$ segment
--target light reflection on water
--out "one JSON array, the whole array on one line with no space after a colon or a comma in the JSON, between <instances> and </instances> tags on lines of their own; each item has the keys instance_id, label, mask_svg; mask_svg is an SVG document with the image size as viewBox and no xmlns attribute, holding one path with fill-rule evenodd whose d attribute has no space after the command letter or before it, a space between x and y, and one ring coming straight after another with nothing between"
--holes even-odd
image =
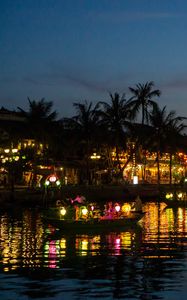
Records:
<instances>
[{"instance_id":1,"label":"light reflection on water","mask_svg":"<svg viewBox=\"0 0 187 300\"><path fill-rule=\"evenodd\" d=\"M99 299L113 299L117 298L130 299L175 299L176 292L180 299L186 299L185 283L187 278L187 212L186 208L167 208L164 203L157 204L152 202L144 203L145 215L137 227L118 232L90 234L74 234L57 232L51 227L43 224L40 211L29 210L6 212L2 212L0 216L0 299L63 299L91 299L95 296Z\"/></svg>"}]
</instances>

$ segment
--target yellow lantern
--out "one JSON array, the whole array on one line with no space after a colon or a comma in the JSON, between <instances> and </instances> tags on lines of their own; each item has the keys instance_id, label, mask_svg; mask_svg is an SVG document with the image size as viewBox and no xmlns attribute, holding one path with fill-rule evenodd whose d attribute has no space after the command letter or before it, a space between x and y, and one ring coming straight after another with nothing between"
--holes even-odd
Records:
<instances>
[{"instance_id":1,"label":"yellow lantern","mask_svg":"<svg viewBox=\"0 0 187 300\"><path fill-rule=\"evenodd\" d=\"M131 209L131 205L128 203L124 203L122 207L122 212L127 213L129 213Z\"/></svg>"},{"instance_id":2,"label":"yellow lantern","mask_svg":"<svg viewBox=\"0 0 187 300\"><path fill-rule=\"evenodd\" d=\"M60 209L60 213L63 217L66 213L66 211L65 207L63 207Z\"/></svg>"}]
</instances>

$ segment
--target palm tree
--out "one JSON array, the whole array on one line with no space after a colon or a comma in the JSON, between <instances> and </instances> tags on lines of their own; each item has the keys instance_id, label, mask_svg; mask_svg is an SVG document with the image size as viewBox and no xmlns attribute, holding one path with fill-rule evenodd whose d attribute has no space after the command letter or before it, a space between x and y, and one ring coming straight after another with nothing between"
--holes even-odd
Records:
<instances>
[{"instance_id":1,"label":"palm tree","mask_svg":"<svg viewBox=\"0 0 187 300\"><path fill-rule=\"evenodd\" d=\"M156 150L157 155L156 162L157 160L158 178L158 184L160 184L160 166L159 164L160 158L163 152L165 152L169 151L170 155L170 184L171 182L171 173L172 157L172 153L176 152L177 145L175 137L179 137L184 128L186 127L181 121L187 118L176 116L176 111L171 111L167 114L166 107L165 105L162 110L159 106L155 106L152 112L149 117L150 124L152 128L152 133L151 138L153 146L153 149Z\"/></svg>"},{"instance_id":2,"label":"palm tree","mask_svg":"<svg viewBox=\"0 0 187 300\"><path fill-rule=\"evenodd\" d=\"M114 95L110 93L110 103L104 102L98 102L101 107L100 112L100 116L103 124L106 129L107 127L108 136L106 137L110 137L110 140L111 146L114 146L116 150L116 154L117 164L119 170L119 174L122 179L123 177L123 169L121 165L119 154L120 152L120 148L124 150L126 149L127 136L127 132L130 127L131 123L130 122L130 102L125 99L124 95L120 96L118 93L114 93Z\"/></svg>"},{"instance_id":3,"label":"palm tree","mask_svg":"<svg viewBox=\"0 0 187 300\"><path fill-rule=\"evenodd\" d=\"M145 125L143 124L148 123L149 115L149 109L150 109L154 108L157 104L156 103L153 99L156 97L159 97L161 93L160 90L156 89L157 90L153 90L154 84L155 83L152 81L148 82L144 83L146 84L137 84L135 88L129 87L130 92L134 95L130 98L132 110L132 114L135 118L141 109L142 122L141 120L142 125Z\"/></svg>"},{"instance_id":4,"label":"palm tree","mask_svg":"<svg viewBox=\"0 0 187 300\"><path fill-rule=\"evenodd\" d=\"M175 111L172 111L171 114L171 119L168 125L167 131L168 129L167 136L167 151L168 151L170 156L169 171L169 180L170 186L172 183L172 158L174 154L178 151L181 145L181 139L183 135L184 137L184 129L187 127L182 121L186 119L185 117L177 116L176 115Z\"/></svg>"},{"instance_id":5,"label":"palm tree","mask_svg":"<svg viewBox=\"0 0 187 300\"><path fill-rule=\"evenodd\" d=\"M45 141L49 136L48 131L51 127L51 124L56 120L57 116L57 112L55 111L51 111L53 107L53 102L51 101L47 102L43 97L40 101L33 100L31 101L28 97L29 105L29 110L27 111L23 110L22 108L18 107L18 109L28 122L31 131L33 135L36 139L41 141L41 140Z\"/></svg>"},{"instance_id":6,"label":"palm tree","mask_svg":"<svg viewBox=\"0 0 187 300\"><path fill-rule=\"evenodd\" d=\"M27 122L25 126L28 126L28 130L31 138L35 139L35 148L33 154L33 180L32 185L34 185L36 180L36 168L38 157L38 150L40 149L40 145L42 142L43 146L43 152L47 153L48 149L49 146L50 148L51 139L53 136L55 132L55 123L57 115L56 111L52 111L53 106L53 102L51 101L47 102L44 98L38 101L34 100L30 100L28 97L29 107L28 111L23 110L22 108L18 107L18 109L23 117L25 117L26 121Z\"/></svg>"},{"instance_id":7,"label":"palm tree","mask_svg":"<svg viewBox=\"0 0 187 300\"><path fill-rule=\"evenodd\" d=\"M64 118L63 120L65 128L69 129L72 135L74 142L74 149L76 144L77 151L79 147L79 152L83 153L83 158L84 156L83 162L86 163L86 180L89 184L91 182L90 173L89 158L91 153L90 152L93 146L94 143L95 146L97 139L95 139L95 135L96 136L99 124L99 120L98 109L99 105L97 104L93 108L93 103L86 100L82 103L74 103L73 106L74 106L76 111L76 115L71 118Z\"/></svg>"}]
</instances>

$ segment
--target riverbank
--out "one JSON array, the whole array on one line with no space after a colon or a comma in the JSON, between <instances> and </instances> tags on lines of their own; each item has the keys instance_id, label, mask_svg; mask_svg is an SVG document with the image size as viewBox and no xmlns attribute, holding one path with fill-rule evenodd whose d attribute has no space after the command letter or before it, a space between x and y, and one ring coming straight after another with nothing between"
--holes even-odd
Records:
<instances>
[{"instance_id":1,"label":"riverbank","mask_svg":"<svg viewBox=\"0 0 187 300\"><path fill-rule=\"evenodd\" d=\"M54 203L58 200L75 199L77 195L83 195L89 202L118 201L133 201L138 194L143 201L160 201L164 199L164 195L168 192L174 192L181 191L187 193L187 186L167 185L151 185L147 184L145 185L118 185L114 186L106 185L95 186L91 185L90 186L76 185L65 185L60 188L62 189L45 191L40 189L33 189L23 186L16 186L13 192L7 189L1 188L0 191L0 205L3 206L19 205L26 206L33 206L37 205L41 206L51 204L49 203Z\"/></svg>"}]
</instances>

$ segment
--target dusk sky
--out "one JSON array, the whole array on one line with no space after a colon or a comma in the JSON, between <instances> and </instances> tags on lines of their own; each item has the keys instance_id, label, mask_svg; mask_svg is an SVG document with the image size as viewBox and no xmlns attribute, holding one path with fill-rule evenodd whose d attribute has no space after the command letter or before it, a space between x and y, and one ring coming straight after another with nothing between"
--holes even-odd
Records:
<instances>
[{"instance_id":1,"label":"dusk sky","mask_svg":"<svg viewBox=\"0 0 187 300\"><path fill-rule=\"evenodd\" d=\"M59 113L59 117L72 116L75 112L72 104L76 102L91 101L95 103L99 101L108 101L110 92L126 93L129 98L128 87L148 81L154 81L156 88L161 90L162 94L159 100L160 107L167 106L168 111L174 109L178 115L187 116L187 0L182 0L0 0L0 106L10 109L15 109L19 106L28 110L28 97L32 100L40 100L44 97L48 101L54 101L54 107Z\"/></svg>"}]
</instances>

